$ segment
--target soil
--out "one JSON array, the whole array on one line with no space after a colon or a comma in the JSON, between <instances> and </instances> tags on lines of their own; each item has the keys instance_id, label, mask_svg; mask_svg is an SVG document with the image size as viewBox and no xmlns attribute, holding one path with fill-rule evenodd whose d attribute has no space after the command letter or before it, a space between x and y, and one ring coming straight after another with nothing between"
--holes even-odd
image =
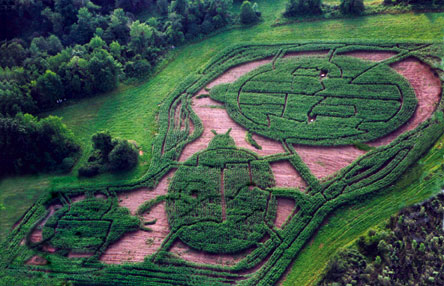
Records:
<instances>
[{"instance_id":1,"label":"soil","mask_svg":"<svg viewBox=\"0 0 444 286\"><path fill-rule=\"evenodd\" d=\"M352 51L354 52L349 52L341 54L342 55L354 57L365 60L377 62L385 60L398 54L397 52L383 51Z\"/></svg>"},{"instance_id":2,"label":"soil","mask_svg":"<svg viewBox=\"0 0 444 286\"><path fill-rule=\"evenodd\" d=\"M230 266L234 265L246 256L251 250L246 251L236 254L212 254L192 249L183 243L179 240L176 240L173 244L169 251L170 252L177 255L184 260L189 261L195 263L202 264L221 265Z\"/></svg>"},{"instance_id":3,"label":"soil","mask_svg":"<svg viewBox=\"0 0 444 286\"><path fill-rule=\"evenodd\" d=\"M166 195L168 190L168 184L170 179L173 175L175 170L170 170L160 181L158 185L154 189L144 188L137 189L133 191L121 193L118 196L120 206L128 208L130 210L131 214L135 215L139 206L145 202L154 199L160 195Z\"/></svg>"},{"instance_id":4,"label":"soil","mask_svg":"<svg viewBox=\"0 0 444 286\"><path fill-rule=\"evenodd\" d=\"M32 257L24 264L31 265L45 265L49 262L47 260L39 256L36 255Z\"/></svg>"},{"instance_id":5,"label":"soil","mask_svg":"<svg viewBox=\"0 0 444 286\"><path fill-rule=\"evenodd\" d=\"M56 210L62 207L62 206L58 204L53 204L55 205L52 205L48 208L49 212L49 213L34 229L30 237L30 241L33 243L37 243L41 242L43 238L42 235L42 231L43 227L46 223L49 218L54 214Z\"/></svg>"},{"instance_id":6,"label":"soil","mask_svg":"<svg viewBox=\"0 0 444 286\"><path fill-rule=\"evenodd\" d=\"M156 219L156 223L148 226L152 231L146 231L140 230L126 234L120 239L109 246L105 252L100 258L101 261L108 264L119 264L125 262L143 262L145 257L145 256L153 254L159 249L162 243L169 233L170 229L169 228L165 206L165 202L162 202L151 209L151 211L143 216L144 221L151 221Z\"/></svg>"},{"instance_id":7,"label":"soil","mask_svg":"<svg viewBox=\"0 0 444 286\"><path fill-rule=\"evenodd\" d=\"M186 145L178 161L185 161L195 153L206 148L214 135L210 130L214 130L219 134L227 132L231 127L232 131L230 133L238 147L245 148L257 153L262 156L285 152L282 146L279 142L273 141L258 135L253 135L253 137L262 148L262 150L258 150L246 141L246 134L247 130L238 124L230 118L226 110L222 108L213 108L209 106L218 106L222 107L223 105L209 98L199 98L194 97L192 100L192 107L195 113L199 116L203 123L204 130L202 135L190 144Z\"/></svg>"},{"instance_id":8,"label":"soil","mask_svg":"<svg viewBox=\"0 0 444 286\"><path fill-rule=\"evenodd\" d=\"M427 65L414 58L408 58L400 62L395 63L391 67L400 74L406 78L414 90L418 101L418 104L414 114L407 123L402 126L395 131L388 135L369 143L372 146L378 146L387 145L404 132L414 129L420 124L430 117L436 109L440 101L442 88L440 80Z\"/></svg>"},{"instance_id":9,"label":"soil","mask_svg":"<svg viewBox=\"0 0 444 286\"><path fill-rule=\"evenodd\" d=\"M279 162L274 162L270 164L272 170L275 178L276 185L277 187L298 188L303 191L307 187L306 183L293 166L289 161L277 161Z\"/></svg>"},{"instance_id":10,"label":"soil","mask_svg":"<svg viewBox=\"0 0 444 286\"><path fill-rule=\"evenodd\" d=\"M207 85L207 88L211 88L219 84L226 83L231 83L235 81L240 77L245 74L257 68L258 67L268 63L272 63L272 57L264 59L250 62L235 66L235 67L229 69L220 76Z\"/></svg>"},{"instance_id":11,"label":"soil","mask_svg":"<svg viewBox=\"0 0 444 286\"><path fill-rule=\"evenodd\" d=\"M276 227L281 228L282 228L285 223L287 219L292 213L295 207L295 202L293 199L285 198L277 198L277 214L275 219L275 223Z\"/></svg>"},{"instance_id":12,"label":"soil","mask_svg":"<svg viewBox=\"0 0 444 286\"><path fill-rule=\"evenodd\" d=\"M315 177L322 179L331 176L341 169L347 166L354 161L360 156L367 152L360 150L353 146L340 146L330 147L310 146L293 144L294 148L301 158L309 168Z\"/></svg>"}]
</instances>

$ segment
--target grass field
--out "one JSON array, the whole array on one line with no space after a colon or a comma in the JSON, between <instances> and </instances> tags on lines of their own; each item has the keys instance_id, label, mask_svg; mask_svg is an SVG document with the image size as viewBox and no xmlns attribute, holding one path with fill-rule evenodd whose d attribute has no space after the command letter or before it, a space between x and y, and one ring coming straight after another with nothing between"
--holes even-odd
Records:
<instances>
[{"instance_id":1,"label":"grass field","mask_svg":"<svg viewBox=\"0 0 444 286\"><path fill-rule=\"evenodd\" d=\"M112 135L136 141L144 152L140 164L135 170L117 175L105 174L92 179L79 180L76 176L76 169L69 175L40 175L8 178L0 180L0 237L4 235L41 192L48 187L75 186L87 184L110 183L140 177L148 168L151 157L151 146L157 130L156 117L158 106L162 101L186 75L195 70L226 46L243 42L255 43L292 41L305 39L328 40L359 39L412 40L441 40L444 34L443 29L444 20L443 13L386 15L302 23L272 28L270 26L282 10L285 1L258 1L264 20L259 25L244 29L233 29L220 33L202 41L190 44L171 52L174 60L150 80L136 87L124 86L112 93L81 101L53 112L51 114L61 116L68 127L72 129L83 148L84 152L80 162L85 161L91 148L90 136L97 131L107 129L111 131ZM425 182L416 182L422 187L421 191L415 190L413 183L407 190L398 185L395 191L379 197L365 204L348 209L340 210L319 232L311 245L307 247L296 261L285 285L302 285L317 278L314 274L320 272L331 254L338 248L350 242L369 227L380 223L403 206L419 201L429 196L433 191L428 186L434 181L430 180ZM416 168L426 171L434 170L437 160L442 158L442 151L435 150L428 158L423 160L424 165ZM372 213L372 218L366 216L363 210L370 212L375 209L379 210ZM347 231L344 231L345 225L355 225ZM317 257L315 262L311 257Z\"/></svg>"}]
</instances>

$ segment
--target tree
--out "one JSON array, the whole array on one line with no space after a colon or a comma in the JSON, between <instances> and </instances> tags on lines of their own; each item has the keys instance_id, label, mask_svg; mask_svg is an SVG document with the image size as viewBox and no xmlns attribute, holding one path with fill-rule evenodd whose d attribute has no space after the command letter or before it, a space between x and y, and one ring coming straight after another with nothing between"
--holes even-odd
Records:
<instances>
[{"instance_id":1,"label":"tree","mask_svg":"<svg viewBox=\"0 0 444 286\"><path fill-rule=\"evenodd\" d=\"M116 40L121 44L126 44L128 41L130 33L130 29L127 24L131 21L129 19L126 15L123 9L115 9L111 15L110 17L110 21L109 26L107 30L110 35L112 40Z\"/></svg>"},{"instance_id":2,"label":"tree","mask_svg":"<svg viewBox=\"0 0 444 286\"><path fill-rule=\"evenodd\" d=\"M321 6L321 0L289 0L286 5L286 8L283 14L286 17L294 17L299 15L310 14L317 14L322 13Z\"/></svg>"},{"instance_id":3,"label":"tree","mask_svg":"<svg viewBox=\"0 0 444 286\"><path fill-rule=\"evenodd\" d=\"M108 155L114 147L115 143L113 143L112 138L109 132L107 131L101 131L103 132L98 132L93 135L92 138L93 144L93 148L98 150L102 152L104 156L108 157Z\"/></svg>"},{"instance_id":4,"label":"tree","mask_svg":"<svg viewBox=\"0 0 444 286\"><path fill-rule=\"evenodd\" d=\"M145 50L149 47L152 42L153 32L153 28L148 25L145 23L141 23L137 20L138 21L133 22L130 28L130 42L129 44L131 48L135 53L143 55Z\"/></svg>"},{"instance_id":5,"label":"tree","mask_svg":"<svg viewBox=\"0 0 444 286\"><path fill-rule=\"evenodd\" d=\"M91 58L89 62L89 71L93 77L93 85L96 91L101 92L105 92L110 91L117 87L118 83L119 68L118 65L114 59L106 50L100 49L96 49L93 53Z\"/></svg>"},{"instance_id":6,"label":"tree","mask_svg":"<svg viewBox=\"0 0 444 286\"><path fill-rule=\"evenodd\" d=\"M36 83L37 95L35 99L41 107L50 107L56 104L57 100L64 98L64 88L60 76L50 70L46 70L46 71L43 75L39 76Z\"/></svg>"},{"instance_id":7,"label":"tree","mask_svg":"<svg viewBox=\"0 0 444 286\"><path fill-rule=\"evenodd\" d=\"M165 16L168 14L168 0L158 0L157 3L157 9L160 15Z\"/></svg>"},{"instance_id":8,"label":"tree","mask_svg":"<svg viewBox=\"0 0 444 286\"><path fill-rule=\"evenodd\" d=\"M255 23L259 18L254 10L253 10L251 2L247 1L244 1L241 6L240 19L241 23L244 24L248 24Z\"/></svg>"},{"instance_id":9,"label":"tree","mask_svg":"<svg viewBox=\"0 0 444 286\"><path fill-rule=\"evenodd\" d=\"M134 167L137 163L138 159L138 153L134 146L126 140L118 140L118 142L111 152L109 153L108 158L110 166L113 170L127 170Z\"/></svg>"},{"instance_id":10,"label":"tree","mask_svg":"<svg viewBox=\"0 0 444 286\"><path fill-rule=\"evenodd\" d=\"M340 5L340 9L343 14L356 14L358 15L363 13L365 9L364 3L363 0L342 0L341 4Z\"/></svg>"}]
</instances>

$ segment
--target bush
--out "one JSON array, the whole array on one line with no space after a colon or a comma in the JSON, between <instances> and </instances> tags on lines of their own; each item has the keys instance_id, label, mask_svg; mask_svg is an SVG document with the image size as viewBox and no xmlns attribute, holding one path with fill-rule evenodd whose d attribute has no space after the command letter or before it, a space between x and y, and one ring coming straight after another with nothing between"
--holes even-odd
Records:
<instances>
[{"instance_id":1,"label":"bush","mask_svg":"<svg viewBox=\"0 0 444 286\"><path fill-rule=\"evenodd\" d=\"M135 147L126 140L119 140L111 152L109 153L108 158L111 169L116 170L127 170L133 168L137 164L138 160L138 153Z\"/></svg>"},{"instance_id":2,"label":"bush","mask_svg":"<svg viewBox=\"0 0 444 286\"><path fill-rule=\"evenodd\" d=\"M92 177L98 175L100 170L100 165L96 163L89 163L84 166L80 167L78 172L79 176L84 177Z\"/></svg>"},{"instance_id":3,"label":"bush","mask_svg":"<svg viewBox=\"0 0 444 286\"><path fill-rule=\"evenodd\" d=\"M244 24L251 24L257 22L259 18L255 11L253 9L251 2L247 1L244 1L241 6L240 19L241 23Z\"/></svg>"},{"instance_id":4,"label":"bush","mask_svg":"<svg viewBox=\"0 0 444 286\"><path fill-rule=\"evenodd\" d=\"M321 6L321 0L289 0L286 5L286 8L283 14L286 17L294 17L299 15L312 14L318 14L322 13Z\"/></svg>"},{"instance_id":5,"label":"bush","mask_svg":"<svg viewBox=\"0 0 444 286\"><path fill-rule=\"evenodd\" d=\"M358 15L363 13L365 8L363 0L342 0L341 4L340 5L340 9L343 14L354 14Z\"/></svg>"}]
</instances>

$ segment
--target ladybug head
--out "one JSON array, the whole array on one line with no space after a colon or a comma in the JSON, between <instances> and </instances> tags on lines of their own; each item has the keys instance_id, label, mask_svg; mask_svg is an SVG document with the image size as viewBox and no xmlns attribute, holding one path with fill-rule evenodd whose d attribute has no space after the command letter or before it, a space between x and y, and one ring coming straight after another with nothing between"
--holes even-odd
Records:
<instances>
[{"instance_id":1,"label":"ladybug head","mask_svg":"<svg viewBox=\"0 0 444 286\"><path fill-rule=\"evenodd\" d=\"M209 142L208 149L214 149L231 147L235 147L236 145L234 139L228 134L232 131L231 127L226 133L222 134L217 134L216 130L211 130L211 132L215 135L213 139Z\"/></svg>"}]
</instances>

